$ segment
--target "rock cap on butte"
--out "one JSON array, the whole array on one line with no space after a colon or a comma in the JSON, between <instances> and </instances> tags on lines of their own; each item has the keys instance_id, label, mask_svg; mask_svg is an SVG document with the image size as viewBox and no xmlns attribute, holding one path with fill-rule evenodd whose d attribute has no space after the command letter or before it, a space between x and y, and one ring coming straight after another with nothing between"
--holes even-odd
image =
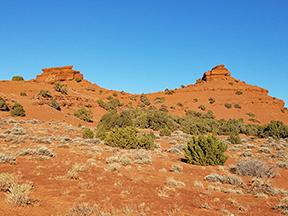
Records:
<instances>
[{"instance_id":1,"label":"rock cap on butte","mask_svg":"<svg viewBox=\"0 0 288 216\"><path fill-rule=\"evenodd\" d=\"M231 77L231 74L227 68L225 68L225 65L221 64L222 65L218 65L214 67L209 71L205 72L202 78L202 80L207 81L222 79L227 79Z\"/></svg>"},{"instance_id":2,"label":"rock cap on butte","mask_svg":"<svg viewBox=\"0 0 288 216\"><path fill-rule=\"evenodd\" d=\"M80 71L73 70L73 66L64 66L62 67L55 67L42 69L43 73L37 76L36 81L43 82L53 83L61 81L69 81L77 79L83 80L83 76L80 72Z\"/></svg>"}]
</instances>

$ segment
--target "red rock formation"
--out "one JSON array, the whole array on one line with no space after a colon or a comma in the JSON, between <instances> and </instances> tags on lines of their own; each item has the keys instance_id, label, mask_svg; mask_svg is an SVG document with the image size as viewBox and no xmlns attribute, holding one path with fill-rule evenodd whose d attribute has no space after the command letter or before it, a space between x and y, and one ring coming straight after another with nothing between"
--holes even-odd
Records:
<instances>
[{"instance_id":1,"label":"red rock formation","mask_svg":"<svg viewBox=\"0 0 288 216\"><path fill-rule=\"evenodd\" d=\"M226 69L224 65L220 65L216 66L209 71L204 73L202 80L204 81L208 81L218 79L226 79L231 77L231 74L228 69Z\"/></svg>"},{"instance_id":2,"label":"red rock formation","mask_svg":"<svg viewBox=\"0 0 288 216\"><path fill-rule=\"evenodd\" d=\"M73 66L65 66L63 67L57 67L42 69L43 73L37 76L36 81L43 82L53 83L61 81L70 81L75 79L78 78L82 80L83 80L83 76L80 72L80 71L73 70Z\"/></svg>"}]
</instances>

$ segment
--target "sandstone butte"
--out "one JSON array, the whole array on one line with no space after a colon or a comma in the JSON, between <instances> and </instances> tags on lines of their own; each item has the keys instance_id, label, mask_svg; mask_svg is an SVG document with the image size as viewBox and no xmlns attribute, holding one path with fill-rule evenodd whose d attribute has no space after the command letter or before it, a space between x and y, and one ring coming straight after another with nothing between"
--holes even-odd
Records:
<instances>
[{"instance_id":1,"label":"sandstone butte","mask_svg":"<svg viewBox=\"0 0 288 216\"><path fill-rule=\"evenodd\" d=\"M152 105L158 109L165 106L170 114L181 116L188 110L192 110L202 112L213 111L216 118L233 119L243 119L246 123L259 124L264 124L274 120L280 120L288 125L288 112L284 102L282 100L269 96L267 90L256 86L250 85L233 77L228 69L223 65L219 65L204 73L202 79L197 80L196 84L192 84L175 89L169 94L164 91L146 94ZM73 66L65 66L42 69L42 74L38 75L36 79L22 82L10 81L0 81L0 97L7 99L10 103L17 101L24 105L27 114L25 118L29 119L34 118L42 120L60 120L75 124L83 123L73 116L74 111L80 107L88 107L93 113L94 122L91 124L96 124L106 112L106 111L97 104L97 100L101 99L106 101L109 96L115 96L125 105L119 108L124 109L129 106L137 107L141 105L140 95L135 95L124 92L110 90L103 88L84 79L83 75L78 71L73 69ZM40 100L37 96L40 90L49 90L62 107L61 111L56 111ZM67 95L62 95L54 90L54 83L61 82L67 86L69 91ZM21 97L19 92L27 92L28 97ZM7 115L10 113L0 112L0 117ZM160 103L156 101L160 98L164 100ZM81 82L75 82L75 79L84 80Z\"/></svg>"}]
</instances>

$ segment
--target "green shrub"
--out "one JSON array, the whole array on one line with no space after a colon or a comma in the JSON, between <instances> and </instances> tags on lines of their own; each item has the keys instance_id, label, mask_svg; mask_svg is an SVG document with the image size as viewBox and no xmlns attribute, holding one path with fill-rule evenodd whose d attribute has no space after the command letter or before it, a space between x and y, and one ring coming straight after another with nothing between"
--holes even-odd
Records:
<instances>
[{"instance_id":1,"label":"green shrub","mask_svg":"<svg viewBox=\"0 0 288 216\"><path fill-rule=\"evenodd\" d=\"M108 97L108 100L110 101L106 102L105 101L101 99L97 100L98 105L102 108L108 111L113 111L117 110L117 108L123 105L120 101L119 99L111 97Z\"/></svg>"},{"instance_id":2,"label":"green shrub","mask_svg":"<svg viewBox=\"0 0 288 216\"><path fill-rule=\"evenodd\" d=\"M146 106L152 105L151 104L151 103L147 97L148 96L142 95L141 94L140 99L141 103Z\"/></svg>"},{"instance_id":3,"label":"green shrub","mask_svg":"<svg viewBox=\"0 0 288 216\"><path fill-rule=\"evenodd\" d=\"M142 135L140 135L136 128L132 127L127 127L123 128L116 128L109 132L108 133L105 139L105 144L113 147L117 147L125 149L141 149L139 148L148 149L153 149L155 146L154 140L153 140L152 136L146 134Z\"/></svg>"},{"instance_id":4,"label":"green shrub","mask_svg":"<svg viewBox=\"0 0 288 216\"><path fill-rule=\"evenodd\" d=\"M85 128L82 133L82 137L85 139L93 139L94 137L94 132L89 128Z\"/></svg>"},{"instance_id":5,"label":"green shrub","mask_svg":"<svg viewBox=\"0 0 288 216\"><path fill-rule=\"evenodd\" d=\"M55 100L53 98L49 104L49 106L50 106L55 109L59 111L61 110L61 108L60 104Z\"/></svg>"},{"instance_id":6,"label":"green shrub","mask_svg":"<svg viewBox=\"0 0 288 216\"><path fill-rule=\"evenodd\" d=\"M20 92L20 96L24 97L28 95L27 94L26 92Z\"/></svg>"},{"instance_id":7,"label":"green shrub","mask_svg":"<svg viewBox=\"0 0 288 216\"><path fill-rule=\"evenodd\" d=\"M60 92L62 94L68 95L66 94L68 94L68 90L67 86L62 84L58 82L58 84L57 82L54 86L55 91Z\"/></svg>"},{"instance_id":8,"label":"green shrub","mask_svg":"<svg viewBox=\"0 0 288 216\"><path fill-rule=\"evenodd\" d=\"M14 104L11 111L11 115L13 116L17 116L24 117L25 115L25 111L22 105L16 102L15 104L14 102Z\"/></svg>"},{"instance_id":9,"label":"green shrub","mask_svg":"<svg viewBox=\"0 0 288 216\"><path fill-rule=\"evenodd\" d=\"M228 138L228 141L232 144L241 144L241 139L238 133L231 133Z\"/></svg>"},{"instance_id":10,"label":"green shrub","mask_svg":"<svg viewBox=\"0 0 288 216\"><path fill-rule=\"evenodd\" d=\"M39 96L43 98L48 98L48 99L52 98L52 97L51 93L47 90L41 90L38 95Z\"/></svg>"},{"instance_id":11,"label":"green shrub","mask_svg":"<svg viewBox=\"0 0 288 216\"><path fill-rule=\"evenodd\" d=\"M166 112L168 112L168 109L166 105L162 104L159 109L159 111Z\"/></svg>"},{"instance_id":12,"label":"green shrub","mask_svg":"<svg viewBox=\"0 0 288 216\"><path fill-rule=\"evenodd\" d=\"M229 134L234 133L238 134L243 132L244 130L245 132L245 127L244 123L242 119L234 119L224 120L222 119L217 121L218 125L217 124L218 130L218 134L221 135L231 135Z\"/></svg>"},{"instance_id":13,"label":"green shrub","mask_svg":"<svg viewBox=\"0 0 288 216\"><path fill-rule=\"evenodd\" d=\"M79 109L74 112L74 116L84 121L89 122L93 122L92 117L92 113L89 109L83 108L81 108Z\"/></svg>"},{"instance_id":14,"label":"green shrub","mask_svg":"<svg viewBox=\"0 0 288 216\"><path fill-rule=\"evenodd\" d=\"M213 136L208 135L210 136L193 136L189 142L187 144L184 150L185 152L185 156L187 163L198 165L206 166L211 165L224 165L224 164L228 157L223 153L227 150L227 145L222 142Z\"/></svg>"},{"instance_id":15,"label":"green shrub","mask_svg":"<svg viewBox=\"0 0 288 216\"><path fill-rule=\"evenodd\" d=\"M228 109L231 109L232 108L232 104L227 103L226 102L224 106Z\"/></svg>"},{"instance_id":16,"label":"green shrub","mask_svg":"<svg viewBox=\"0 0 288 216\"><path fill-rule=\"evenodd\" d=\"M238 90L234 93L237 95L242 95L244 93L242 91Z\"/></svg>"},{"instance_id":17,"label":"green shrub","mask_svg":"<svg viewBox=\"0 0 288 216\"><path fill-rule=\"evenodd\" d=\"M262 137L270 137L268 136L275 138L275 139L286 138L288 137L288 126L283 124L283 122L277 121L271 121L270 123L264 126L262 131L261 134Z\"/></svg>"},{"instance_id":18,"label":"green shrub","mask_svg":"<svg viewBox=\"0 0 288 216\"><path fill-rule=\"evenodd\" d=\"M155 103L164 103L165 102L165 98L163 97L159 97L155 98L154 102L155 100Z\"/></svg>"},{"instance_id":19,"label":"green shrub","mask_svg":"<svg viewBox=\"0 0 288 216\"><path fill-rule=\"evenodd\" d=\"M166 95L171 95L175 93L175 91L174 90L166 89L164 90L166 91L164 91Z\"/></svg>"},{"instance_id":20,"label":"green shrub","mask_svg":"<svg viewBox=\"0 0 288 216\"><path fill-rule=\"evenodd\" d=\"M76 80L75 81L78 83L82 81L82 79L78 77L74 79Z\"/></svg>"},{"instance_id":21,"label":"green shrub","mask_svg":"<svg viewBox=\"0 0 288 216\"><path fill-rule=\"evenodd\" d=\"M3 98L0 97L0 111L9 111L10 110L6 102Z\"/></svg>"},{"instance_id":22,"label":"green shrub","mask_svg":"<svg viewBox=\"0 0 288 216\"><path fill-rule=\"evenodd\" d=\"M171 136L172 133L170 129L168 128L164 128L160 130L160 136Z\"/></svg>"},{"instance_id":23,"label":"green shrub","mask_svg":"<svg viewBox=\"0 0 288 216\"><path fill-rule=\"evenodd\" d=\"M12 79L12 81L24 81L24 78L21 76L13 76Z\"/></svg>"}]
</instances>

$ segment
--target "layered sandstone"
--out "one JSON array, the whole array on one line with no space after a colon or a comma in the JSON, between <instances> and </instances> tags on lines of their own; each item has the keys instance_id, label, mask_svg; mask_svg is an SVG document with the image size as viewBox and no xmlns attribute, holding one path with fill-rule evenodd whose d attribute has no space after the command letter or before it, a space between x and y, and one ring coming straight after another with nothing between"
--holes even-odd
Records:
<instances>
[{"instance_id":1,"label":"layered sandstone","mask_svg":"<svg viewBox=\"0 0 288 216\"><path fill-rule=\"evenodd\" d=\"M80 71L73 70L73 66L66 66L62 67L58 67L48 68L42 69L43 73L37 76L36 81L42 82L53 83L61 81L69 81L77 79L83 80L83 76L80 72Z\"/></svg>"},{"instance_id":2,"label":"layered sandstone","mask_svg":"<svg viewBox=\"0 0 288 216\"><path fill-rule=\"evenodd\" d=\"M216 66L209 71L205 72L202 78L202 80L207 81L222 79L227 79L231 78L231 74L227 68L225 68L225 65L218 65Z\"/></svg>"}]
</instances>

